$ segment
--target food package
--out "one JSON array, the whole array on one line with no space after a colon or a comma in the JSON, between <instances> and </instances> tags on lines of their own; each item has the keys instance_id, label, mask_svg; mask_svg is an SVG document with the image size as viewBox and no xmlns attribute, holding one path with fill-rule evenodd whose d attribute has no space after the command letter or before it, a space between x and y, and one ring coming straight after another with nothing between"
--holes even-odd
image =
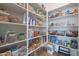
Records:
<instances>
[{"instance_id":1,"label":"food package","mask_svg":"<svg viewBox=\"0 0 79 59\"><path fill-rule=\"evenodd\" d=\"M37 25L40 26L44 25L43 24L43 20L42 22L39 18L37 21Z\"/></svg>"},{"instance_id":2,"label":"food package","mask_svg":"<svg viewBox=\"0 0 79 59\"><path fill-rule=\"evenodd\" d=\"M73 10L73 15L77 15L78 14L78 10L79 9L75 8Z\"/></svg>"},{"instance_id":3,"label":"food package","mask_svg":"<svg viewBox=\"0 0 79 59\"><path fill-rule=\"evenodd\" d=\"M5 41L4 36L1 36L0 34L0 45L2 45Z\"/></svg>"},{"instance_id":4,"label":"food package","mask_svg":"<svg viewBox=\"0 0 79 59\"><path fill-rule=\"evenodd\" d=\"M0 53L0 56L11 56L12 54L10 50L8 51L6 51L2 53Z\"/></svg>"},{"instance_id":5,"label":"food package","mask_svg":"<svg viewBox=\"0 0 79 59\"><path fill-rule=\"evenodd\" d=\"M8 19L9 17L9 22L18 23L22 23L21 19L17 16L9 16Z\"/></svg>"},{"instance_id":6,"label":"food package","mask_svg":"<svg viewBox=\"0 0 79 59\"><path fill-rule=\"evenodd\" d=\"M17 35L15 32L9 31L8 33L7 31L6 37L6 41L5 39L6 43L10 43L15 42L18 40Z\"/></svg>"},{"instance_id":7,"label":"food package","mask_svg":"<svg viewBox=\"0 0 79 59\"><path fill-rule=\"evenodd\" d=\"M6 22L10 21L8 19L8 16L0 16L0 21Z\"/></svg>"},{"instance_id":8,"label":"food package","mask_svg":"<svg viewBox=\"0 0 79 59\"><path fill-rule=\"evenodd\" d=\"M57 31L54 31L49 33L52 35L56 35L57 33Z\"/></svg>"},{"instance_id":9,"label":"food package","mask_svg":"<svg viewBox=\"0 0 79 59\"><path fill-rule=\"evenodd\" d=\"M75 49L78 49L78 41L76 40L71 40L71 47Z\"/></svg>"},{"instance_id":10,"label":"food package","mask_svg":"<svg viewBox=\"0 0 79 59\"><path fill-rule=\"evenodd\" d=\"M26 46L21 46L18 50L18 54L19 56L23 56L26 55Z\"/></svg>"},{"instance_id":11,"label":"food package","mask_svg":"<svg viewBox=\"0 0 79 59\"><path fill-rule=\"evenodd\" d=\"M78 31L67 31L66 35L72 37L78 37Z\"/></svg>"}]
</instances>

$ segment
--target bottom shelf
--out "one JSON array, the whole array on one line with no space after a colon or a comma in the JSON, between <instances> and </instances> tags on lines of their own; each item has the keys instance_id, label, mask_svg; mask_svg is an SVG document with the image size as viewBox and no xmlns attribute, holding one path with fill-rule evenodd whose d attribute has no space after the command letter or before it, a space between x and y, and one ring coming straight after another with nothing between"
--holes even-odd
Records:
<instances>
[{"instance_id":1,"label":"bottom shelf","mask_svg":"<svg viewBox=\"0 0 79 59\"><path fill-rule=\"evenodd\" d=\"M8 46L1 48L0 49L0 56L23 56L27 55L27 46L26 42L21 42L19 43L18 43L14 45Z\"/></svg>"},{"instance_id":2,"label":"bottom shelf","mask_svg":"<svg viewBox=\"0 0 79 59\"><path fill-rule=\"evenodd\" d=\"M28 55L32 53L37 50L43 46L47 44L47 42L41 45L37 48L29 52Z\"/></svg>"}]
</instances>

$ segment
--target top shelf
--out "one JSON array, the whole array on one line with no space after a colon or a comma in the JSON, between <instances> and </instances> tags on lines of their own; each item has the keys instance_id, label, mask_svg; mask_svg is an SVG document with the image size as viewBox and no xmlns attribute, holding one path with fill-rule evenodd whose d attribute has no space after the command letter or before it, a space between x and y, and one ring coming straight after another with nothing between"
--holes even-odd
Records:
<instances>
[{"instance_id":1,"label":"top shelf","mask_svg":"<svg viewBox=\"0 0 79 59\"><path fill-rule=\"evenodd\" d=\"M0 9L2 9L6 11L14 12L15 13L22 14L26 13L27 9L18 5L14 3L1 3L0 5Z\"/></svg>"},{"instance_id":2,"label":"top shelf","mask_svg":"<svg viewBox=\"0 0 79 59\"><path fill-rule=\"evenodd\" d=\"M45 9L41 6L39 4L35 3L31 4L33 3L30 3L31 6L37 8L38 8L44 12L45 13L46 13Z\"/></svg>"},{"instance_id":3,"label":"top shelf","mask_svg":"<svg viewBox=\"0 0 79 59\"><path fill-rule=\"evenodd\" d=\"M63 10L67 8L72 8L74 6L78 6L78 3L69 3L65 5L55 9L50 11L49 13L48 11L49 14L53 12L55 12L59 10Z\"/></svg>"}]
</instances>

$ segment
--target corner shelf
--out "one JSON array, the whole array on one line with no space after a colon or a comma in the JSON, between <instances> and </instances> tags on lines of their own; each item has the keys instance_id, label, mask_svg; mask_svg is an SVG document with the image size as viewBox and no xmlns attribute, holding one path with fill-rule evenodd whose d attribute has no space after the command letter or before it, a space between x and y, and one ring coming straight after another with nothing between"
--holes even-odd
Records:
<instances>
[{"instance_id":1,"label":"corner shelf","mask_svg":"<svg viewBox=\"0 0 79 59\"><path fill-rule=\"evenodd\" d=\"M28 11L28 18L30 15L30 18L32 18L36 20L41 20L43 24L42 26L34 25L36 26L30 25L28 23L28 30L31 29L40 30L40 31L44 30L47 31L46 28L47 30L46 23L46 19L47 21L46 16L38 14L36 12L29 10ZM42 11L45 15L46 13L46 11L44 9L43 10L41 6L35 3L34 4L30 3L28 4L30 5L34 8L41 10L41 13ZM32 53L42 47L46 44L47 44L47 37L46 38L46 42L45 43L41 43L41 45L34 49L29 52L28 50L28 55ZM45 36L48 36L46 35L48 34L43 35L39 34L41 35L35 37L29 38L28 37L28 41L30 40L34 40L33 39ZM29 18L28 19L29 21ZM29 45L29 42L28 43Z\"/></svg>"}]
</instances>

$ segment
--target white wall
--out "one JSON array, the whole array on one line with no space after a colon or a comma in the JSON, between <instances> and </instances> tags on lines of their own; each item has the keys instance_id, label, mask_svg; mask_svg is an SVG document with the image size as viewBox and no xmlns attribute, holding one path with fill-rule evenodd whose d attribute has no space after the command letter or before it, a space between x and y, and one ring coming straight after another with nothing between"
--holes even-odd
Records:
<instances>
[{"instance_id":1,"label":"white wall","mask_svg":"<svg viewBox=\"0 0 79 59\"><path fill-rule=\"evenodd\" d=\"M70 4L68 3L44 3L44 5L47 11L50 11L54 9L58 8L67 4Z\"/></svg>"}]
</instances>

